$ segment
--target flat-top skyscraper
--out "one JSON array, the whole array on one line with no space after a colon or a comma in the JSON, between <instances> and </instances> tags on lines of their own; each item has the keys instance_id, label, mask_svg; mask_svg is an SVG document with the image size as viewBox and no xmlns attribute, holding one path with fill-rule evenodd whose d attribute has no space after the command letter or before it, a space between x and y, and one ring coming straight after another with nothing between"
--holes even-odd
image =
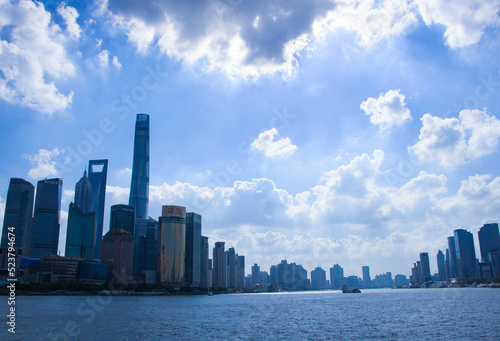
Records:
<instances>
[{"instance_id":1,"label":"flat-top skyscraper","mask_svg":"<svg viewBox=\"0 0 500 341\"><path fill-rule=\"evenodd\" d=\"M29 257L31 248L33 227L33 218L32 218L34 198L34 186L30 183L22 179L16 178L11 178L7 195L1 243L1 247L7 247L9 242L8 237L8 227L14 227L14 233L16 237L16 249L22 249L22 256Z\"/></svg>"},{"instance_id":2,"label":"flat-top skyscraper","mask_svg":"<svg viewBox=\"0 0 500 341\"><path fill-rule=\"evenodd\" d=\"M493 223L489 224L484 224L478 232L479 241L482 261L488 263L489 259L488 253L493 252L500 252L500 240L499 227L497 223Z\"/></svg>"},{"instance_id":3,"label":"flat-top skyscraper","mask_svg":"<svg viewBox=\"0 0 500 341\"><path fill-rule=\"evenodd\" d=\"M55 178L38 181L35 203L31 257L40 258L48 254L57 255L59 237L60 223L60 211L62 188L62 179Z\"/></svg>"},{"instance_id":4,"label":"flat-top skyscraper","mask_svg":"<svg viewBox=\"0 0 500 341\"><path fill-rule=\"evenodd\" d=\"M96 213L96 225L94 239L94 250L93 259L100 259L101 255L101 244L103 236L103 226L104 216L105 198L107 177L108 159L104 159L100 160L89 160L89 172L88 176L89 180L92 185L92 200L91 211Z\"/></svg>"},{"instance_id":5,"label":"flat-top skyscraper","mask_svg":"<svg viewBox=\"0 0 500 341\"><path fill-rule=\"evenodd\" d=\"M130 194L129 201L129 205L136 207L136 218L148 219L149 183L149 115L145 114L138 114L137 117L135 129L134 148Z\"/></svg>"},{"instance_id":6,"label":"flat-top skyscraper","mask_svg":"<svg viewBox=\"0 0 500 341\"><path fill-rule=\"evenodd\" d=\"M159 217L159 244L160 248L159 253L159 282L178 287L184 286L185 274L185 251L186 229L186 208L179 206L172 206L162 206L162 216Z\"/></svg>"}]
</instances>

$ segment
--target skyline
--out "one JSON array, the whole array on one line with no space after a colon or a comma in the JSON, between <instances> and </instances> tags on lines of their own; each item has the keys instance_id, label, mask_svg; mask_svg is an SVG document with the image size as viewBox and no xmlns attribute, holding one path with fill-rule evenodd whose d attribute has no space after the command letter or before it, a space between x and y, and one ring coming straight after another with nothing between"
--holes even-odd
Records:
<instances>
[{"instance_id":1,"label":"skyline","mask_svg":"<svg viewBox=\"0 0 500 341\"><path fill-rule=\"evenodd\" d=\"M2 49L0 108L4 142L1 152L9 162L0 171L0 216L3 221L9 178L20 177L32 182L60 176L64 179L59 250L64 251L67 209L88 160L109 159L103 234L109 230L110 205L128 203L132 163L135 114L145 113L151 116L150 185L149 215L156 219L161 215L161 205L180 205L203 216L203 233L210 237L210 250L219 239L248 257L246 263L268 268L277 259L289 259L311 269L341 264L346 273L360 275L362 265L369 265L373 274L389 272L407 274L415 258L424 250L434 257L438 249L446 250L446 238L460 227L472 232L478 257L477 230L485 223L499 223L500 181L498 166L500 66L495 56L499 53L498 2L482 2L473 11L477 16L460 16L467 8L457 4L456 15L420 0L396 9L387 0L374 10L347 4L328 9L329 3L313 4L305 10L295 3L278 3L273 14L268 16L268 5L236 1L215 1L201 8L165 3L164 8L153 8L149 2L137 13L134 4L117 6L113 1L83 6L69 0L65 5L45 0L46 8L22 1L16 4L0 3L4 17L0 34ZM39 46L22 34L38 29ZM245 45L247 49L225 48L223 42ZM230 36L231 27L239 27L239 39ZM171 26L164 24L161 14L166 12ZM45 45L52 48L49 53L38 50ZM351 23L338 17L359 18ZM431 261L431 273L438 271L435 263ZM8 73L9 67L24 72ZM182 24L193 24L192 31ZM30 20L36 15L45 20ZM32 68L20 68L27 62Z\"/></svg>"}]
</instances>

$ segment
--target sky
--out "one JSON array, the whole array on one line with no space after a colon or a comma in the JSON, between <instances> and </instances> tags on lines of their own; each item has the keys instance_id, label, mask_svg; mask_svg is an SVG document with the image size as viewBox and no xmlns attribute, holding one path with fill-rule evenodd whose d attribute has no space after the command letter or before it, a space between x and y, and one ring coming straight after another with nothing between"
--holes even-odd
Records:
<instances>
[{"instance_id":1,"label":"sky","mask_svg":"<svg viewBox=\"0 0 500 341\"><path fill-rule=\"evenodd\" d=\"M219 240L246 257L246 273L255 262L264 270L284 259L303 265L309 272L319 265L326 270L338 262L346 275L361 275L361 266L369 265L372 277L389 271L408 275L420 252L429 252L432 272L437 272L436 253L447 248L447 238L459 227L473 232L478 256L477 231L482 224L500 221L500 142L500 0L466 0L452 3L442 0L329 1L263 0L161 1L0 1L0 156L0 218L2 222L10 177L19 177L34 183L45 178L64 178L59 249L64 255L68 205L73 201L75 183L81 178L89 159L109 159L104 232L109 229L109 206L128 202L136 113L149 113L151 125L150 200L149 215L158 219L162 205L179 205L202 215L202 234L209 236L210 248Z\"/></svg>"}]
</instances>

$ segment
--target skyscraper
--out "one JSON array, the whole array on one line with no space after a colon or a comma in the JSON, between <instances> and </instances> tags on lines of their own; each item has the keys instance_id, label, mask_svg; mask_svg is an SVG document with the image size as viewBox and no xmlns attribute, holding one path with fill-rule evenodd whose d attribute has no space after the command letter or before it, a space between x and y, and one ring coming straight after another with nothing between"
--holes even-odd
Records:
<instances>
[{"instance_id":1,"label":"skyscraper","mask_svg":"<svg viewBox=\"0 0 500 341\"><path fill-rule=\"evenodd\" d=\"M437 254L437 262L439 278L440 281L443 281L447 279L446 272L445 257L442 251L440 249Z\"/></svg>"},{"instance_id":2,"label":"skyscraper","mask_svg":"<svg viewBox=\"0 0 500 341\"><path fill-rule=\"evenodd\" d=\"M109 269L113 277L117 278L120 281L126 282L132 279L133 257L133 237L129 231L122 229L113 229L108 231L103 238L102 251L100 258L103 264L109 264Z\"/></svg>"},{"instance_id":3,"label":"skyscraper","mask_svg":"<svg viewBox=\"0 0 500 341\"><path fill-rule=\"evenodd\" d=\"M229 288L237 288L238 286L238 256L235 251L234 247L228 249L225 254L226 254L226 264L227 268L226 273L227 277L226 281L228 289Z\"/></svg>"},{"instance_id":4,"label":"skyscraper","mask_svg":"<svg viewBox=\"0 0 500 341\"><path fill-rule=\"evenodd\" d=\"M68 211L68 215L66 239L65 257L75 257L82 258L85 260L92 260L94 247L95 223L95 212L86 212L86 213L74 204L70 203Z\"/></svg>"},{"instance_id":5,"label":"skyscraper","mask_svg":"<svg viewBox=\"0 0 500 341\"><path fill-rule=\"evenodd\" d=\"M31 257L36 258L40 258L48 254L57 255L59 237L60 223L60 211L62 188L62 179L55 178L38 181L36 194L33 224L33 235L31 251Z\"/></svg>"},{"instance_id":6,"label":"skyscraper","mask_svg":"<svg viewBox=\"0 0 500 341\"><path fill-rule=\"evenodd\" d=\"M238 279L237 288L244 288L245 286L245 256L241 255L237 255L237 261L238 275Z\"/></svg>"},{"instance_id":7,"label":"skyscraper","mask_svg":"<svg viewBox=\"0 0 500 341\"><path fill-rule=\"evenodd\" d=\"M186 228L186 208L179 206L162 206L162 215L159 219L159 241L160 245L159 272L159 278L160 282L177 287L183 286L185 278L185 250Z\"/></svg>"},{"instance_id":8,"label":"skyscraper","mask_svg":"<svg viewBox=\"0 0 500 341\"><path fill-rule=\"evenodd\" d=\"M500 240L499 227L497 223L492 223L490 224L484 224L478 232L479 241L481 254L481 258L483 262L488 262L489 257L487 253L494 252L500 252Z\"/></svg>"},{"instance_id":9,"label":"skyscraper","mask_svg":"<svg viewBox=\"0 0 500 341\"><path fill-rule=\"evenodd\" d=\"M256 263L252 266L251 270L252 274L252 286L255 286L261 283L262 283L260 273L260 266Z\"/></svg>"},{"instance_id":10,"label":"skyscraper","mask_svg":"<svg viewBox=\"0 0 500 341\"><path fill-rule=\"evenodd\" d=\"M463 229L455 229L454 234L455 246L458 271L458 276L461 278L475 278L476 276L475 266L476 262L476 257L475 250L472 233L469 232Z\"/></svg>"},{"instance_id":11,"label":"skyscraper","mask_svg":"<svg viewBox=\"0 0 500 341\"><path fill-rule=\"evenodd\" d=\"M150 217L148 217L147 224L146 235L142 235L138 237L138 240L134 245L134 275L139 276L144 279L147 283L154 283L156 280L158 269L158 249L159 229L159 225L157 221Z\"/></svg>"},{"instance_id":12,"label":"skyscraper","mask_svg":"<svg viewBox=\"0 0 500 341\"><path fill-rule=\"evenodd\" d=\"M9 242L8 237L8 227L15 227L14 231L16 238L16 247L22 256L29 257L31 249L33 228L33 220L34 186L30 183L22 179L16 178L11 178L7 195L3 225L1 244L2 247L7 247Z\"/></svg>"},{"instance_id":13,"label":"skyscraper","mask_svg":"<svg viewBox=\"0 0 500 341\"><path fill-rule=\"evenodd\" d=\"M427 252L422 252L424 253L420 253L421 276L421 282L427 282L431 281L430 265L429 256Z\"/></svg>"},{"instance_id":14,"label":"skyscraper","mask_svg":"<svg viewBox=\"0 0 500 341\"><path fill-rule=\"evenodd\" d=\"M321 268L322 267L318 267L311 271L311 285L313 289L325 289L326 287L326 271Z\"/></svg>"},{"instance_id":15,"label":"skyscraper","mask_svg":"<svg viewBox=\"0 0 500 341\"><path fill-rule=\"evenodd\" d=\"M200 264L201 230L201 215L192 212L186 213L186 231L185 254L185 285L200 286Z\"/></svg>"},{"instance_id":16,"label":"skyscraper","mask_svg":"<svg viewBox=\"0 0 500 341\"><path fill-rule=\"evenodd\" d=\"M212 272L213 280L213 287L226 287L226 269L224 253L225 246L225 242L216 242L213 251L213 274Z\"/></svg>"},{"instance_id":17,"label":"skyscraper","mask_svg":"<svg viewBox=\"0 0 500 341\"><path fill-rule=\"evenodd\" d=\"M138 114L136 119L134 145L131 185L129 201L129 205L136 207L136 218L144 219L148 219L149 183L149 115L145 114Z\"/></svg>"},{"instance_id":18,"label":"skyscraper","mask_svg":"<svg viewBox=\"0 0 500 341\"><path fill-rule=\"evenodd\" d=\"M85 213L92 212L92 185L90 181L87 176L87 170L85 169L83 176L77 183L75 186L75 192L74 205Z\"/></svg>"},{"instance_id":19,"label":"skyscraper","mask_svg":"<svg viewBox=\"0 0 500 341\"><path fill-rule=\"evenodd\" d=\"M209 246L208 237L204 236L201 236L200 241L201 245L200 246L200 287L211 287L208 283L208 268L209 250Z\"/></svg>"},{"instance_id":20,"label":"skyscraper","mask_svg":"<svg viewBox=\"0 0 500 341\"><path fill-rule=\"evenodd\" d=\"M93 259L99 260L101 256L101 244L103 236L103 226L104 216L105 200L107 176L108 161L106 158L101 160L90 160L88 168L88 178L92 186L92 198L91 211L96 213L96 225L94 237L94 250Z\"/></svg>"},{"instance_id":21,"label":"skyscraper","mask_svg":"<svg viewBox=\"0 0 500 341\"><path fill-rule=\"evenodd\" d=\"M448 248L446 250L445 260L446 270L446 279L448 279L452 278L451 273L451 267L450 252Z\"/></svg>"},{"instance_id":22,"label":"skyscraper","mask_svg":"<svg viewBox=\"0 0 500 341\"><path fill-rule=\"evenodd\" d=\"M450 271L449 278L457 278L458 276L458 272L457 259L455 243L455 238L455 236L448 237L448 244L450 255Z\"/></svg>"},{"instance_id":23,"label":"skyscraper","mask_svg":"<svg viewBox=\"0 0 500 341\"><path fill-rule=\"evenodd\" d=\"M367 288L371 287L371 282L369 266L363 266L362 268L363 280L363 284L365 288Z\"/></svg>"},{"instance_id":24,"label":"skyscraper","mask_svg":"<svg viewBox=\"0 0 500 341\"><path fill-rule=\"evenodd\" d=\"M343 284L344 272L343 268L340 265L336 264L331 268L330 269L330 280L332 288L339 289Z\"/></svg>"},{"instance_id":25,"label":"skyscraper","mask_svg":"<svg viewBox=\"0 0 500 341\"><path fill-rule=\"evenodd\" d=\"M111 206L110 223L110 230L115 229L123 229L129 231L133 236L135 224L135 207L128 205L118 204Z\"/></svg>"}]
</instances>

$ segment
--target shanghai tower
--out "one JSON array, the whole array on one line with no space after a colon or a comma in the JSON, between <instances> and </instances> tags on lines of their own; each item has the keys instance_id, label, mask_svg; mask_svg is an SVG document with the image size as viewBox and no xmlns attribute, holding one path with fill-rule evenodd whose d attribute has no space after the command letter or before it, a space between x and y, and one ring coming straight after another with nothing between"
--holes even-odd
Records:
<instances>
[{"instance_id":1,"label":"shanghai tower","mask_svg":"<svg viewBox=\"0 0 500 341\"><path fill-rule=\"evenodd\" d=\"M129 201L129 205L135 207L136 217L136 228L135 235L145 235L146 231L142 231L142 226L141 221L143 218L146 222L148 217L149 177L149 115L145 114L138 114L136 120L134 144L133 163L132 170L131 185Z\"/></svg>"}]
</instances>

